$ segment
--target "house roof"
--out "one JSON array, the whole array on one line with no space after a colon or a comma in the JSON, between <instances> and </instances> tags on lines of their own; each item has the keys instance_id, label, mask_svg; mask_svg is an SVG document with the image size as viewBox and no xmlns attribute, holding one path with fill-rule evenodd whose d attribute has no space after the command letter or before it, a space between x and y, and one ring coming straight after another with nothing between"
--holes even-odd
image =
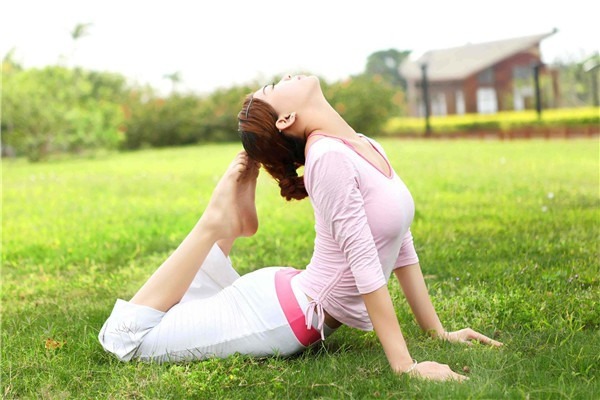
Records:
<instances>
[{"instance_id":1,"label":"house roof","mask_svg":"<svg viewBox=\"0 0 600 400\"><path fill-rule=\"evenodd\" d=\"M491 66L517 53L538 45L545 38L554 34L556 30L552 32L541 34L482 43L470 44L463 46L445 49L428 51L415 61L407 60L400 67L400 73L408 80L418 80L422 78L421 66L424 62L428 65L427 76L430 81L437 81L460 80Z\"/></svg>"}]
</instances>

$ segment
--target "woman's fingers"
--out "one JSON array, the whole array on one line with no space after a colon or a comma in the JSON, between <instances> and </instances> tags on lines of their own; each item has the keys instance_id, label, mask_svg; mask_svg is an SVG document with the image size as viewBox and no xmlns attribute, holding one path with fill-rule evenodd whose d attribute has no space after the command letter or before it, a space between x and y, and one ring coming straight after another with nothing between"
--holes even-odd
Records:
<instances>
[{"instance_id":1,"label":"woman's fingers","mask_svg":"<svg viewBox=\"0 0 600 400\"><path fill-rule=\"evenodd\" d=\"M453 342L462 342L471 345L473 340L481 343L499 347L503 345L502 343L492 339L484 335L469 328L467 328L455 332L451 332L446 335L446 340Z\"/></svg>"},{"instance_id":2,"label":"woman's fingers","mask_svg":"<svg viewBox=\"0 0 600 400\"><path fill-rule=\"evenodd\" d=\"M469 338L467 339L471 340L475 340L481 343L490 345L498 347L502 346L502 343L494 340L484 335L469 328L467 328Z\"/></svg>"},{"instance_id":3,"label":"woman's fingers","mask_svg":"<svg viewBox=\"0 0 600 400\"><path fill-rule=\"evenodd\" d=\"M468 380L469 378L465 376L452 371L448 365L444 365L445 369L443 376L445 378L442 380L453 380L461 382L465 380Z\"/></svg>"},{"instance_id":4,"label":"woman's fingers","mask_svg":"<svg viewBox=\"0 0 600 400\"><path fill-rule=\"evenodd\" d=\"M461 375L452 371L451 379L454 380L461 382L462 382L469 379L469 378L463 375Z\"/></svg>"},{"instance_id":5,"label":"woman's fingers","mask_svg":"<svg viewBox=\"0 0 600 400\"><path fill-rule=\"evenodd\" d=\"M477 340L482 343L490 345L497 347L499 347L503 345L504 344L500 342L492 339L484 335L480 334L478 334Z\"/></svg>"},{"instance_id":6,"label":"woman's fingers","mask_svg":"<svg viewBox=\"0 0 600 400\"><path fill-rule=\"evenodd\" d=\"M416 368L411 372L411 375L421 378L430 380L441 381L447 381L452 380L461 382L470 378L459 374L452 371L448 365L435 362L426 361L421 363L417 364Z\"/></svg>"}]
</instances>

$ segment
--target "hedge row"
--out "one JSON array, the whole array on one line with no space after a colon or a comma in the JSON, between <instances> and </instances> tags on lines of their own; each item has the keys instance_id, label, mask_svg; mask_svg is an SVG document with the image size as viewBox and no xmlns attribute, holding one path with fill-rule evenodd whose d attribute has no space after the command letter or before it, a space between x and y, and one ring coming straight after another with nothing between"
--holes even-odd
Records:
<instances>
[{"instance_id":1,"label":"hedge row","mask_svg":"<svg viewBox=\"0 0 600 400\"><path fill-rule=\"evenodd\" d=\"M216 90L209 94L184 93L174 92L166 96L155 92L150 86L129 85L123 75L90 71L79 68L72 69L62 66L25 69L14 63L4 61L2 65L3 84L1 130L1 140L3 155L27 157L30 161L41 161L53 155L65 153L91 154L100 149L112 150L184 145L208 142L239 141L237 115L245 96L263 84L256 82ZM380 76L361 75L329 84L321 78L322 88L332 105L358 132L380 132L385 122L405 106L402 92L386 83Z\"/></svg>"},{"instance_id":2,"label":"hedge row","mask_svg":"<svg viewBox=\"0 0 600 400\"><path fill-rule=\"evenodd\" d=\"M504 133L524 129L586 127L600 127L600 107L588 107L586 108L556 109L543 110L541 119L534 110L520 111L506 111L495 114L475 114L436 116L430 118L430 126L434 135L440 135L460 133L489 132ZM396 117L389 119L382 132L387 136L408 135L422 135L425 131L425 118Z\"/></svg>"}]
</instances>

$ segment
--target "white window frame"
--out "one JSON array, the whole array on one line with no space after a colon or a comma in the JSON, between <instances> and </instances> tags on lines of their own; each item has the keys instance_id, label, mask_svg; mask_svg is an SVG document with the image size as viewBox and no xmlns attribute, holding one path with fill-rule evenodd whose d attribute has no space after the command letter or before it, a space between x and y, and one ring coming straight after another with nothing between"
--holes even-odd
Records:
<instances>
[{"instance_id":1,"label":"white window frame","mask_svg":"<svg viewBox=\"0 0 600 400\"><path fill-rule=\"evenodd\" d=\"M455 112L457 115L461 115L465 114L466 110L465 104L464 93L462 90L456 90L455 95Z\"/></svg>"},{"instance_id":2,"label":"white window frame","mask_svg":"<svg viewBox=\"0 0 600 400\"><path fill-rule=\"evenodd\" d=\"M489 87L481 87L477 89L477 112L480 114L493 114L498 112L498 104L496 92L495 88Z\"/></svg>"},{"instance_id":3,"label":"white window frame","mask_svg":"<svg viewBox=\"0 0 600 400\"><path fill-rule=\"evenodd\" d=\"M434 116L447 116L447 108L445 92L434 92L431 97L431 114Z\"/></svg>"}]
</instances>

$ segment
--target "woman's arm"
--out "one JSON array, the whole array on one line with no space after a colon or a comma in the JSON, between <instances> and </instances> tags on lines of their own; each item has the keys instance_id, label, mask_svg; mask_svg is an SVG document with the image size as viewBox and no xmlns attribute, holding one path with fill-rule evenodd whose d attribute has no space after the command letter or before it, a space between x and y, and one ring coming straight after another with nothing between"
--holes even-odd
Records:
<instances>
[{"instance_id":1,"label":"woman's arm","mask_svg":"<svg viewBox=\"0 0 600 400\"><path fill-rule=\"evenodd\" d=\"M396 372L405 372L409 370L413 363L397 319L394 308L387 286L383 286L371 293L361 295L365 304L375 331L383 348L392 369Z\"/></svg>"},{"instance_id":2,"label":"woman's arm","mask_svg":"<svg viewBox=\"0 0 600 400\"><path fill-rule=\"evenodd\" d=\"M469 328L453 332L446 332L441 323L429 296L428 290L419 264L415 264L395 269L394 272L402 288L406 298L420 327L434 337L438 337L451 342L462 342L470 344L471 340L475 340L485 344L489 344L495 346L500 346L503 344L491 339Z\"/></svg>"},{"instance_id":3,"label":"woman's arm","mask_svg":"<svg viewBox=\"0 0 600 400\"><path fill-rule=\"evenodd\" d=\"M429 296L428 291L419 263L395 269L394 272L401 286L406 298L421 329L433 336L442 336L445 332Z\"/></svg>"},{"instance_id":4,"label":"woman's arm","mask_svg":"<svg viewBox=\"0 0 600 400\"><path fill-rule=\"evenodd\" d=\"M435 362L428 361L415 364L411 357L402 334L390 295L386 285L370 293L362 295L364 301L372 323L378 337L391 367L396 373L403 373L408 372L413 376L419 377L432 380L454 380L461 381L468 378L452 371L448 365Z\"/></svg>"}]
</instances>

